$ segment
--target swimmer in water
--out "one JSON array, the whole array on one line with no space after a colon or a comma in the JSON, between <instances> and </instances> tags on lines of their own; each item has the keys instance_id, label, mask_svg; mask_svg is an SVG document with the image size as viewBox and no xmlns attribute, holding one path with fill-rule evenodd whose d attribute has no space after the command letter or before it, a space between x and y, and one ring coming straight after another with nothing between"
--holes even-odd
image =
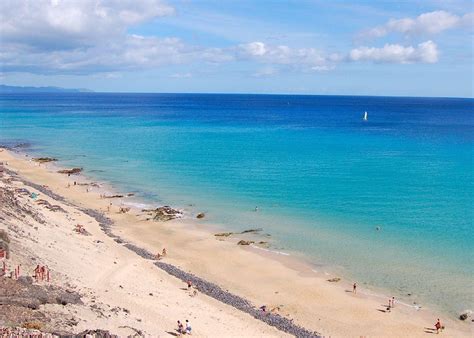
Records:
<instances>
[{"instance_id":1,"label":"swimmer in water","mask_svg":"<svg viewBox=\"0 0 474 338\"><path fill-rule=\"evenodd\" d=\"M258 211L258 207L256 206L254 210L256 213Z\"/></svg>"}]
</instances>

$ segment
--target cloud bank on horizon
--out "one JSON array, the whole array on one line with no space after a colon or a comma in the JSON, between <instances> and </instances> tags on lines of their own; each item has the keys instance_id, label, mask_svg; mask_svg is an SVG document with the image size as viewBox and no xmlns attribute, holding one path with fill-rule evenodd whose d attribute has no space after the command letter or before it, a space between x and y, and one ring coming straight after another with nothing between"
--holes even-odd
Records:
<instances>
[{"instance_id":1,"label":"cloud bank on horizon","mask_svg":"<svg viewBox=\"0 0 474 338\"><path fill-rule=\"evenodd\" d=\"M190 81L198 74L217 74L226 69L241 76L241 88L251 79L278 76L292 76L335 72L339 69L384 67L404 65L436 65L442 60L463 57L472 63L472 44L460 52L451 39L471 39L474 16L471 7L465 7L465 12L455 13L446 9L437 9L414 15L403 16L398 8L388 12L379 7L370 7L359 2L332 4L324 1L320 6L328 13L319 15L315 12L305 17L305 8L313 4L304 1L290 3L293 7L301 5L301 10L295 9L295 18L282 17L286 8L274 2L257 5L244 1L238 9L235 3L225 5L205 1L190 5L185 2L167 2L160 0L85 0L81 1L55 0L4 0L1 5L0 18L0 48L1 78L9 80L14 76L24 79L92 76L115 81L123 76L151 72L174 81ZM325 19L330 16L348 20L324 24ZM363 20L351 18L350 11L364 13ZM371 25L370 18L373 11L376 23ZM265 12L265 4L270 12L275 11L274 16ZM439 39L446 48L446 53L438 44ZM245 12L250 8L256 12Z\"/></svg>"}]
</instances>

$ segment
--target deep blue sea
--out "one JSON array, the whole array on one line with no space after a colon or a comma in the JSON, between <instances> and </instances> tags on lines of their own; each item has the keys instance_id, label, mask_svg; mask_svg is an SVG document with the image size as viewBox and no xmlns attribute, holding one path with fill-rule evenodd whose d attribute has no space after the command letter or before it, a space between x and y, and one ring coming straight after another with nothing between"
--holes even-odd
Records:
<instances>
[{"instance_id":1,"label":"deep blue sea","mask_svg":"<svg viewBox=\"0 0 474 338\"><path fill-rule=\"evenodd\" d=\"M293 253L302 253L318 266L328 266L358 282L387 290L408 302L439 307L454 313L473 307L474 254L473 250L474 170L474 99L331 96L156 94L118 94L79 93L75 94L0 94L0 144L30 143L27 151L59 158L64 166L84 166L86 176L108 181L124 191L137 191L139 198L152 204L169 204L185 208L190 212L205 211L210 222L232 230L260 227L272 235L274 249ZM364 110L368 112L368 121L362 121Z\"/></svg>"}]
</instances>

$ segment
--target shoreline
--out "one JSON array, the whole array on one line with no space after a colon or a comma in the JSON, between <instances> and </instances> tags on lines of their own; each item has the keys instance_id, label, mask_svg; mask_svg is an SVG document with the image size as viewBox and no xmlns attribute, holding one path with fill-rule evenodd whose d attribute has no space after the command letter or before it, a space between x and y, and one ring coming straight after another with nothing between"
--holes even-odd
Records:
<instances>
[{"instance_id":1,"label":"shoreline","mask_svg":"<svg viewBox=\"0 0 474 338\"><path fill-rule=\"evenodd\" d=\"M343 280L338 283L327 283L327 276L320 276L311 269L311 265L292 256L282 260L277 253L272 252L265 248L240 247L235 244L234 240L216 241L208 224L202 226L188 218L178 219L163 223L159 222L147 222L140 218L140 211L133 208L131 212L121 215L112 212L110 217L115 224L113 234L117 242L122 239L134 247L143 250L156 250L157 244L166 243L167 249L177 253L166 258L171 264L185 271L190 271L230 290L251 300L256 307L260 304L270 304L272 297L265 289L272 288L289 290L286 285L290 279L303 286L302 295L295 297L288 295L280 300L284 303L284 315L291 316L294 321L306 327L318 315L320 323L312 323L309 328L325 335L345 335L350 332L365 335L398 335L406 329L400 330L399 324L413 321L412 316L420 317L414 322L425 323L431 327L432 323L427 319L436 317L428 308L417 311L411 308L402 309L394 323L381 325L378 321L386 321L388 316L395 317L395 315L381 314L380 300L385 296L361 290L357 297L345 294L349 283ZM100 200L97 191L88 193L75 191L69 195L64 187L60 189L61 184L71 180L59 174L54 173L45 166L34 165L22 158L21 152L18 157L6 151L0 157L4 160L4 155L9 155L20 166L21 176L29 169L43 171L41 175L46 176L55 187L52 191L62 190L52 197L73 201L81 205L80 210L93 206L96 212L104 212L106 201ZM229 271L233 271L237 265L241 271L250 271L252 275L264 269L263 274L250 280L258 291L246 290L240 277L238 281L229 280ZM216 252L225 254L229 259L230 269L220 268L213 272L212 265L216 263L214 256L190 263L189 256L197 252L201 255L213 256ZM466 333L470 330L469 325L449 320L448 327ZM199 250L188 244L191 240L199 242L204 246ZM315 312L310 309L322 302L329 307L326 312L323 306ZM308 306L301 304L308 300L308 296L316 296L316 301ZM338 319L331 323L329 317L335 314L348 318L344 320ZM315 294L307 290L315 287L323 289ZM357 309L364 311L363 318L353 313ZM279 272L271 272L266 265L276 267ZM367 308L373 308L374 313L369 313ZM326 292L330 293L334 298L326 296ZM152 240L156 237L162 237L158 240ZM295 261L301 269L295 267ZM185 258L187 249L189 255ZM252 266L245 269L245 265ZM361 301L369 304L360 304Z\"/></svg>"},{"instance_id":2,"label":"shoreline","mask_svg":"<svg viewBox=\"0 0 474 338\"><path fill-rule=\"evenodd\" d=\"M353 283L349 281L355 278L348 278L349 274L342 268L338 268L325 264L316 265L306 254L296 251L282 251L275 248L251 244L247 246L242 246L241 249L254 252L254 253L276 261L297 272L297 273L326 280L332 278L341 278L339 285L344 284L346 288L350 288ZM88 187L89 185L98 184L93 192L108 195L124 194L124 198L109 199L117 208L123 206L128 206L137 214L141 214L143 208L151 208L155 207L160 203L152 203L151 201L135 196L128 196L128 192L124 192L103 179L96 179L87 175L83 171L73 175L80 186ZM195 210L189 211L186 206L179 206L178 210L182 211L182 216L178 219L173 221L183 222L185 226L193 229L197 229L212 237L217 233L230 231L230 229L218 223L202 223L194 217L199 211ZM447 316L458 315L436 306L436 304L426 304L414 302L413 304L408 304L409 300L404 298L400 298L396 301L401 305L417 310L424 309L438 311ZM388 299L391 289L364 284L367 289L359 292L375 299ZM5 149L21 160L27 160L31 161L34 157L23 146L19 149L5 147ZM52 173L55 173L60 170L65 168L57 163L59 160L34 165L43 168ZM219 240L235 242L241 239L255 240L262 239L259 235L254 237L244 236L238 237L240 233L236 232L229 238L224 237ZM30 145L29 141L24 143ZM45 154L35 154L40 156ZM120 201L120 204L114 203Z\"/></svg>"}]
</instances>

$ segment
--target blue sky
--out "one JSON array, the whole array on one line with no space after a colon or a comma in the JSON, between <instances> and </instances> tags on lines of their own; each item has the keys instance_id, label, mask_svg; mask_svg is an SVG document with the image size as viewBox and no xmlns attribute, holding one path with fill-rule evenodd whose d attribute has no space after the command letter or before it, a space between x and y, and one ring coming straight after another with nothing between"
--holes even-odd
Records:
<instances>
[{"instance_id":1,"label":"blue sky","mask_svg":"<svg viewBox=\"0 0 474 338\"><path fill-rule=\"evenodd\" d=\"M84 0L13 1L4 0L0 6L0 83L12 85L55 86L117 92L192 92L333 94L473 97L473 2L460 0L386 1L324 1L320 0L276 1L240 1Z\"/></svg>"}]
</instances>

